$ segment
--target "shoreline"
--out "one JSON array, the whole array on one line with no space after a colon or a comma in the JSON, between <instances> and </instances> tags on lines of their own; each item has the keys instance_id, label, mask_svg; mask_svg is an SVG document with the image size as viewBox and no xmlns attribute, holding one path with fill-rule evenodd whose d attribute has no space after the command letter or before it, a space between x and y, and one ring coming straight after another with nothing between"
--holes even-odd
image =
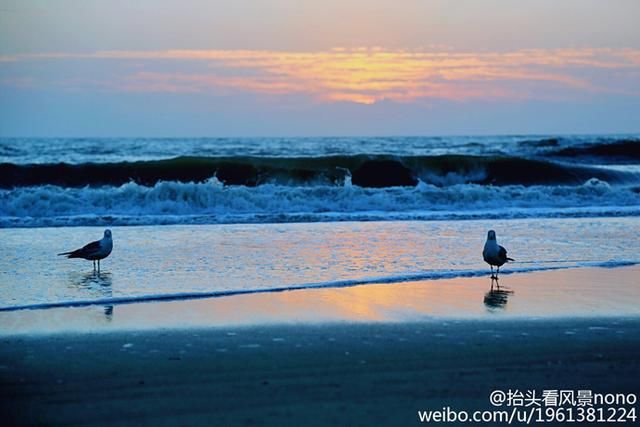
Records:
<instances>
[{"instance_id":1,"label":"shoreline","mask_svg":"<svg viewBox=\"0 0 640 427\"><path fill-rule=\"evenodd\" d=\"M244 295L267 294L294 291L349 288L358 286L375 285L396 285L405 283L476 278L487 277L484 270L440 271L435 271L383 277L376 277L357 279L340 280L329 282L320 282L262 289L246 289L219 291L188 292L137 296L137 295L88 300L78 300L0 307L0 313L27 310L45 310L57 308L69 308L108 305L119 305L164 302L172 302L231 297ZM515 267L509 266L509 270L501 272L501 277L517 274L537 273L551 271L590 268L610 268L633 267L640 265L640 262L632 261L607 261L603 262L583 262L579 264L537 267ZM93 271L94 278L100 279L100 272ZM104 275L110 275L107 271Z\"/></svg>"},{"instance_id":2,"label":"shoreline","mask_svg":"<svg viewBox=\"0 0 640 427\"><path fill-rule=\"evenodd\" d=\"M602 394L640 394L640 310L638 306L640 265L614 268L582 268L509 274L500 279L500 288L487 276L250 294L194 300L0 312L0 410L7 425L244 425L349 425L397 426L419 423L418 411L450 409L467 412L501 410L488 402L491 392L561 390L587 390Z\"/></svg>"},{"instance_id":3,"label":"shoreline","mask_svg":"<svg viewBox=\"0 0 640 427\"><path fill-rule=\"evenodd\" d=\"M640 276L640 265L612 268L599 268L591 267L540 271L504 275L497 284L488 277L468 277L360 285L344 287L324 287L286 290L279 292L261 292L209 298L117 304L112 301L99 305L8 311L0 312L0 336L78 332L109 332L141 330L279 325L349 323L402 323L420 321L459 320L505 320L538 318L545 319L640 317L640 307L635 303L640 297L640 287L636 279Z\"/></svg>"},{"instance_id":4,"label":"shoreline","mask_svg":"<svg viewBox=\"0 0 640 427\"><path fill-rule=\"evenodd\" d=\"M540 208L524 207L513 207L506 218L504 211L499 209L472 209L467 211L463 209L432 211L409 210L404 213L389 211L361 211L324 213L310 212L239 214L229 214L220 219L218 214L194 214L179 218L152 214L146 216L112 215L97 216L93 214L76 217L49 218L43 223L27 223L23 217L0 218L0 229L7 230L32 229L106 227L155 227L259 225L273 226L278 225L319 224L335 223L340 224L367 222L419 222L428 221L433 222L499 220L507 221L528 220L570 220L636 218L640 217L640 208L636 205L617 205L597 206L584 206L560 207L552 206ZM34 221L30 216L27 221Z\"/></svg>"}]
</instances>

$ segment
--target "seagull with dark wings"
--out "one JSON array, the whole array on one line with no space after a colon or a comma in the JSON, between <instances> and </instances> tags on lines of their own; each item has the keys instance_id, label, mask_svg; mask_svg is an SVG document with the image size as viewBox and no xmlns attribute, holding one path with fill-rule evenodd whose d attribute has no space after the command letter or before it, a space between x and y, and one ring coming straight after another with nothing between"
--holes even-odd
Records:
<instances>
[{"instance_id":1,"label":"seagull with dark wings","mask_svg":"<svg viewBox=\"0 0 640 427\"><path fill-rule=\"evenodd\" d=\"M111 231L108 229L104 231L104 235L102 239L97 241L92 242L79 249L73 251L60 253L57 255L65 255L69 258L80 258L93 261L94 271L96 268L96 260L98 271L100 270L100 261L108 256L111 252L113 247L113 243Z\"/></svg>"},{"instance_id":2,"label":"seagull with dark wings","mask_svg":"<svg viewBox=\"0 0 640 427\"><path fill-rule=\"evenodd\" d=\"M495 230L489 230L486 242L484 246L483 253L484 261L490 265L491 269L491 278L497 278L499 273L499 268L507 262L515 260L508 257L507 254L507 250L502 246L498 245ZM497 272L494 277L493 268L495 265L497 268Z\"/></svg>"}]
</instances>

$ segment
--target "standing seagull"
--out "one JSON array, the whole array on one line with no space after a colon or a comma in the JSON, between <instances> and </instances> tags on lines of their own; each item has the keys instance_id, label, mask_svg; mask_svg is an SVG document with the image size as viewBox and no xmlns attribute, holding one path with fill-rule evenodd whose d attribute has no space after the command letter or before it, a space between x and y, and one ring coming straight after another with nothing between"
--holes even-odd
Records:
<instances>
[{"instance_id":1,"label":"standing seagull","mask_svg":"<svg viewBox=\"0 0 640 427\"><path fill-rule=\"evenodd\" d=\"M497 279L499 272L499 267L509 261L514 261L514 259L507 257L507 253L506 249L498 244L496 238L496 234L494 230L489 230L486 242L483 251L483 259L491 266L491 277ZM494 277L493 266L497 266L497 272Z\"/></svg>"},{"instance_id":2,"label":"standing seagull","mask_svg":"<svg viewBox=\"0 0 640 427\"><path fill-rule=\"evenodd\" d=\"M77 250L68 252L60 253L57 255L65 255L69 258L81 258L93 261L94 272L96 270L96 260L100 272L100 260L106 258L111 253L113 246L112 236L111 231L108 229L104 231L104 235L101 240L92 242Z\"/></svg>"}]
</instances>

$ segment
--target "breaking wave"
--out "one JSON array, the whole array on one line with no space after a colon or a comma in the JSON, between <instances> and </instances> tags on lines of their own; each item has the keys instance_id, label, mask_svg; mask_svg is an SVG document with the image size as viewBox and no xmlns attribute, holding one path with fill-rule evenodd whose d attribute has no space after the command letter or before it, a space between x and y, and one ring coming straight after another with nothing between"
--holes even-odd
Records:
<instances>
[{"instance_id":1,"label":"breaking wave","mask_svg":"<svg viewBox=\"0 0 640 427\"><path fill-rule=\"evenodd\" d=\"M601 167L581 165L521 157L454 155L427 156L352 155L348 156L303 157L181 157L163 160L112 163L54 164L0 164L0 188L53 185L65 187L104 186L121 186L130 182L151 187L165 181L202 183L214 177L223 184L252 187L269 184L297 186L313 186L320 185L341 186L348 181L357 186L368 188L383 188L401 186L415 186L420 182L441 186L460 184L503 185L578 185L593 177L613 184L640 182L640 174Z\"/></svg>"},{"instance_id":2,"label":"breaking wave","mask_svg":"<svg viewBox=\"0 0 640 427\"><path fill-rule=\"evenodd\" d=\"M73 188L50 185L0 190L0 227L60 226L75 225L138 225L142 224L296 222L396 219L439 219L543 217L555 216L638 215L640 211L640 187L611 185L606 182L593 178L577 186L525 186L521 185L487 186L476 184L458 184L439 186L419 182L415 187L365 188L347 184L341 185L291 186L268 184L255 187L239 186L224 186L216 177L200 183L162 182L147 186L131 182L115 187L111 186Z\"/></svg>"},{"instance_id":3,"label":"breaking wave","mask_svg":"<svg viewBox=\"0 0 640 427\"><path fill-rule=\"evenodd\" d=\"M621 163L637 163L640 159L640 139L618 139L620 140L607 141L588 144L580 144L552 150L546 153L551 156L576 159L577 158L581 161L601 162L612 163L610 162Z\"/></svg>"}]
</instances>

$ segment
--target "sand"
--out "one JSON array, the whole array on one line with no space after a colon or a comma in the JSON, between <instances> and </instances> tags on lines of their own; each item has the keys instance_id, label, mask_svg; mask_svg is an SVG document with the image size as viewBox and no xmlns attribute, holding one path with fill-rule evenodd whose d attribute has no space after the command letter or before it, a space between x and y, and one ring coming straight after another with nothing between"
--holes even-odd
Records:
<instances>
[{"instance_id":1,"label":"sand","mask_svg":"<svg viewBox=\"0 0 640 427\"><path fill-rule=\"evenodd\" d=\"M90 334L64 334L6 337L0 343L0 383L3 418L13 425L416 425L417 411L448 406L461 410L491 409L486 398L493 389L591 389L598 392L639 392L640 362L640 320L636 318L573 319L493 321L437 321L413 323L334 324L168 330Z\"/></svg>"},{"instance_id":2,"label":"sand","mask_svg":"<svg viewBox=\"0 0 640 427\"><path fill-rule=\"evenodd\" d=\"M2 425L306 425L393 426L418 424L418 411L445 408L468 411L492 409L487 399L492 390L586 389L601 393L640 393L640 318L638 304L638 266L610 269L578 269L507 275L500 279L504 294L495 293L488 278L482 277L270 293L197 300L42 310L26 310L0 313L0 400Z\"/></svg>"}]
</instances>

